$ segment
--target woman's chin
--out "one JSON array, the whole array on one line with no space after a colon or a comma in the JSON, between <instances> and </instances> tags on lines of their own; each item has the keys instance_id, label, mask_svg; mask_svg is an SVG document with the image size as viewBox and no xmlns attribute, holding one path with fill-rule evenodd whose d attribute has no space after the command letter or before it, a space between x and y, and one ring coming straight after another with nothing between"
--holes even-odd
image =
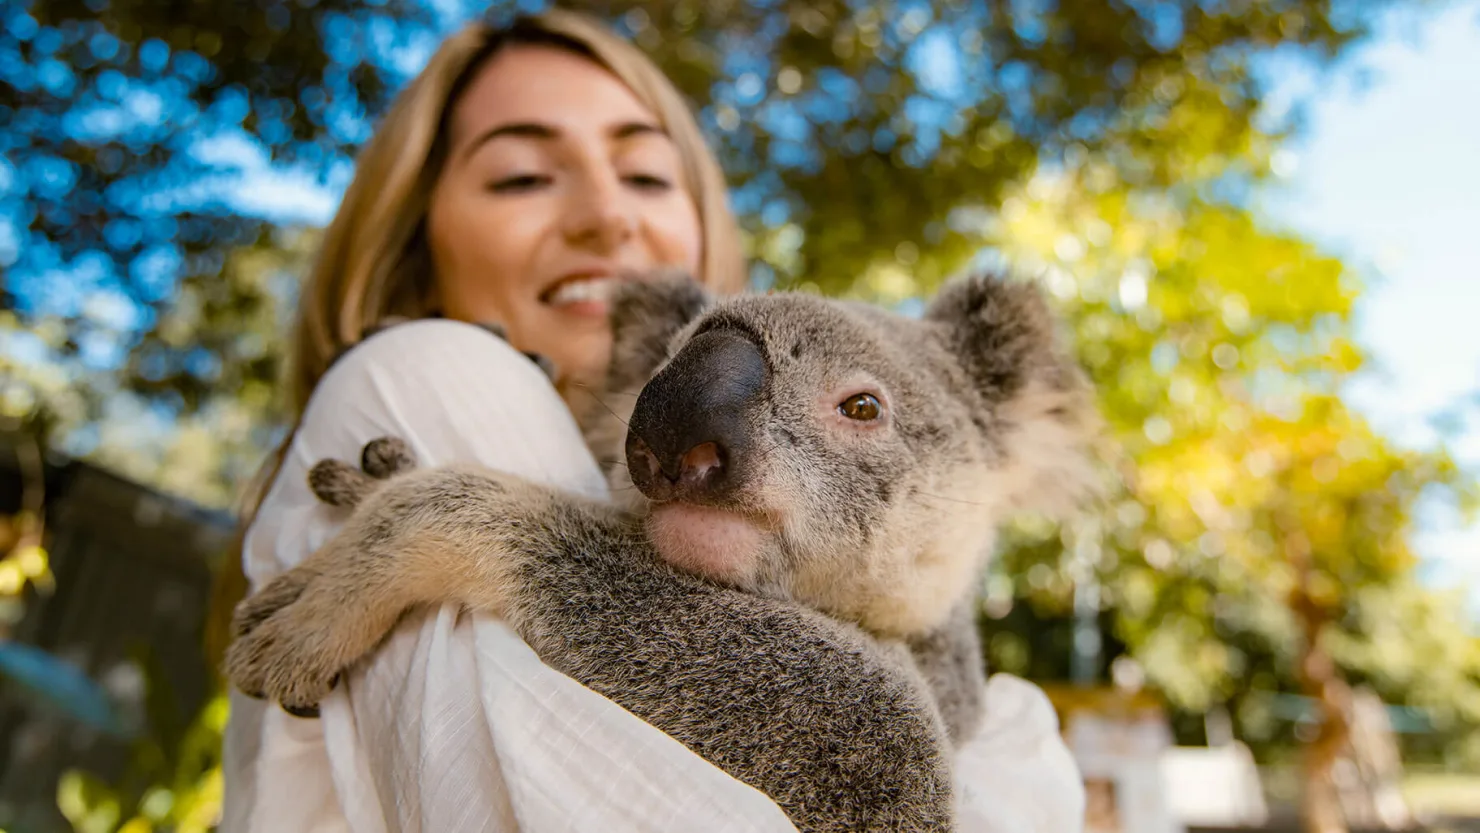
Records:
<instances>
[{"instance_id":1,"label":"woman's chin","mask_svg":"<svg viewBox=\"0 0 1480 833\"><path fill-rule=\"evenodd\" d=\"M766 536L762 529L742 515L716 508L683 503L669 503L655 507L648 518L649 535L661 558L679 570L723 583L741 586L750 585L757 573Z\"/></svg>"}]
</instances>

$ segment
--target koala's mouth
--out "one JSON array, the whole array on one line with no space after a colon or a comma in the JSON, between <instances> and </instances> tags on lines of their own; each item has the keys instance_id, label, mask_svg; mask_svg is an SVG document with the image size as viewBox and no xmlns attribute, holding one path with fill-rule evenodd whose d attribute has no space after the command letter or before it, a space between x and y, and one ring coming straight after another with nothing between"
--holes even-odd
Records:
<instances>
[{"instance_id":1,"label":"koala's mouth","mask_svg":"<svg viewBox=\"0 0 1480 833\"><path fill-rule=\"evenodd\" d=\"M759 522L739 513L713 507L675 501L656 505L648 517L649 533L660 557L682 571L724 583L744 586L752 583L760 568L769 535Z\"/></svg>"}]
</instances>

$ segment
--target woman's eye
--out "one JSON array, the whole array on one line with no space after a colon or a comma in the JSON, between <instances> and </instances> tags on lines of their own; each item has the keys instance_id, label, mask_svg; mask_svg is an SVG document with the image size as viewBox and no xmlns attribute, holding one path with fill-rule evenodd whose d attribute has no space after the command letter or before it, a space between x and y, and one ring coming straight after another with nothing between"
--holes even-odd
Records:
<instances>
[{"instance_id":1,"label":"woman's eye","mask_svg":"<svg viewBox=\"0 0 1480 833\"><path fill-rule=\"evenodd\" d=\"M667 190L673 186L670 181L661 177L643 174L625 176L627 182L643 190Z\"/></svg>"},{"instance_id":2,"label":"woman's eye","mask_svg":"<svg viewBox=\"0 0 1480 833\"><path fill-rule=\"evenodd\" d=\"M847 418L858 421L873 421L878 419L882 412L882 406L878 399L870 394L862 393L853 395L838 405L838 412Z\"/></svg>"},{"instance_id":3,"label":"woman's eye","mask_svg":"<svg viewBox=\"0 0 1480 833\"><path fill-rule=\"evenodd\" d=\"M530 174L509 177L495 181L488 187L492 191L498 193L512 193L530 190L541 186L549 182L549 177Z\"/></svg>"}]
</instances>

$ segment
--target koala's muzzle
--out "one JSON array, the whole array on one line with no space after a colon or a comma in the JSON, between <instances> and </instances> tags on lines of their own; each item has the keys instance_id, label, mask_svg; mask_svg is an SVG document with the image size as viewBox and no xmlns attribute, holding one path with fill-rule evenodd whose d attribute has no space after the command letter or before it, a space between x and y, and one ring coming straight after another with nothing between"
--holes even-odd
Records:
<instances>
[{"instance_id":1,"label":"koala's muzzle","mask_svg":"<svg viewBox=\"0 0 1480 833\"><path fill-rule=\"evenodd\" d=\"M682 500L711 504L727 497L743 479L756 422L753 416L768 382L768 367L757 343L735 330L711 330L694 337L641 391L629 425L625 451L633 484L652 501Z\"/></svg>"}]
</instances>

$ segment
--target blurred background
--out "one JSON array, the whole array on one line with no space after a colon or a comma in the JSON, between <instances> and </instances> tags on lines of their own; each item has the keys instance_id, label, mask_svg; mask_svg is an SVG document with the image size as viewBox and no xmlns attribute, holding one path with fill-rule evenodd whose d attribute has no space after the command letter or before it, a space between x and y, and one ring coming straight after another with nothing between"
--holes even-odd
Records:
<instances>
[{"instance_id":1,"label":"blurred background","mask_svg":"<svg viewBox=\"0 0 1480 833\"><path fill-rule=\"evenodd\" d=\"M654 55L691 99L726 167L754 261L753 284L862 298L914 312L945 276L973 264L1012 269L1046 285L1101 393L1107 499L1088 517L1060 527L1024 519L1013 528L985 586L981 625L992 669L1029 677L1049 691L1088 784L1088 830L1480 828L1480 528L1475 519L1480 452L1480 25L1480 1L1346 0L676 0L568 4L600 14ZM230 553L234 502L284 426L277 377L298 280L377 117L444 35L475 16L538 9L543 3L448 0L0 0L0 700L0 831L209 831L220 803L221 686L201 646L213 572Z\"/></svg>"}]
</instances>

